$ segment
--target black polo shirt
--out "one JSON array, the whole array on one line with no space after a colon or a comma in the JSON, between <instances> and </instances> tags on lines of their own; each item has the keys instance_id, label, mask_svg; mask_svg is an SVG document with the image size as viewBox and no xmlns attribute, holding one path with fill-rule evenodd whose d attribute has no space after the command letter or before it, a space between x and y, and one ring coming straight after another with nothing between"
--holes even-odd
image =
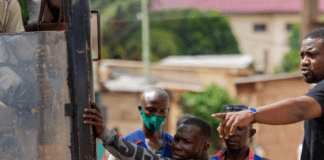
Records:
<instances>
[{"instance_id":1,"label":"black polo shirt","mask_svg":"<svg viewBox=\"0 0 324 160\"><path fill-rule=\"evenodd\" d=\"M322 117L323 118L318 118L307 120L304 123L304 136L301 160L323 160L324 158L324 118ZM324 105L324 80L322 80L310 91L305 95L313 98L318 101L318 102L321 106L323 111Z\"/></svg>"}]
</instances>

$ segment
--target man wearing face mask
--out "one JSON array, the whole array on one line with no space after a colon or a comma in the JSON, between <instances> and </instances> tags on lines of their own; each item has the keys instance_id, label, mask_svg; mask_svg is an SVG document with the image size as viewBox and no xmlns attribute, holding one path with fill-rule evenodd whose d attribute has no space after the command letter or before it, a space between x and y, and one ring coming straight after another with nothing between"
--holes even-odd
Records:
<instances>
[{"instance_id":1,"label":"man wearing face mask","mask_svg":"<svg viewBox=\"0 0 324 160\"><path fill-rule=\"evenodd\" d=\"M138 106L138 108L143 120L143 127L125 136L124 139L134 144L141 146L150 150L161 156L172 158L172 149L170 145L173 140L172 136L166 132L162 130L162 126L164 123L169 113L169 105L170 99L168 93L164 90L160 88L156 87L151 87L144 91L141 100L141 105ZM110 155L109 160L113 160L117 158Z\"/></svg>"}]
</instances>

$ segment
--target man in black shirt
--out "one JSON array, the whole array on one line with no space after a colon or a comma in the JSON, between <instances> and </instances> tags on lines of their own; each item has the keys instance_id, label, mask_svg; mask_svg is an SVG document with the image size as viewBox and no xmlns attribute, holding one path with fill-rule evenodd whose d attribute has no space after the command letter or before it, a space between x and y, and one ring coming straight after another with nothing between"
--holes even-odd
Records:
<instances>
[{"instance_id":1,"label":"man in black shirt","mask_svg":"<svg viewBox=\"0 0 324 160\"><path fill-rule=\"evenodd\" d=\"M232 113L226 113L214 114L211 116L216 117L224 119L223 120L217 130L219 131L221 137L228 138L229 136L234 134L237 127L243 127L248 125L253 122L264 124L279 125L294 123L305 120L305 125L304 123L305 130L301 160L322 160L324 156L324 120L323 116L324 100L324 27L313 31L307 35L305 37L302 42L300 51L301 63L301 69L304 79L308 83L318 83L315 87L305 95L300 97L287 99L275 103L260 107L257 109L253 108L248 111L244 111Z\"/></svg>"}]
</instances>

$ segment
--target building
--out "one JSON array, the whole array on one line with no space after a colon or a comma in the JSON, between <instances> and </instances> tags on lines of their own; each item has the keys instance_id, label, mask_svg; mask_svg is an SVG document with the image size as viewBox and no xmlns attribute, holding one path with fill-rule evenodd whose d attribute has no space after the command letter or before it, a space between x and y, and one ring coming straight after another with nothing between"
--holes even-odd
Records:
<instances>
[{"instance_id":1,"label":"building","mask_svg":"<svg viewBox=\"0 0 324 160\"><path fill-rule=\"evenodd\" d=\"M203 11L212 10L218 11L226 15L230 20L233 31L239 42L242 54L247 55L251 55L255 61L255 69L259 72L268 73L272 71L274 67L279 65L284 54L288 52L289 48L287 44L287 40L291 26L293 23L301 21L302 0L225 0L185 0L187 1L179 0L154 0L152 6L154 11L181 8L197 8ZM324 11L324 0L318 0L318 8L321 13Z\"/></svg>"},{"instance_id":2,"label":"building","mask_svg":"<svg viewBox=\"0 0 324 160\"><path fill-rule=\"evenodd\" d=\"M229 57L228 62L221 56L204 56L200 57L180 56L176 56L167 58L151 65L151 73L154 84L163 87L172 95L173 99L169 116L163 128L171 134L175 134L177 120L182 115L182 111L178 103L181 93L189 91L193 91L198 92L203 90L205 86L211 83L216 83L220 86L227 88L230 92L234 92L240 103L252 107L256 107L276 102L283 99L301 96L309 90L310 85L305 83L301 74L289 75L285 74L275 75L252 75L250 66L254 62L245 56L239 56L237 62ZM102 104L108 106L108 128L118 127L125 135L142 126L141 116L137 108L143 89L147 87L146 80L143 76L142 62L119 60L103 60L100 67L108 68L107 75L100 78L103 80L104 91L102 95ZM255 124L254 126L258 131L253 141L263 148L266 157L272 159L297 159L297 147L301 143L303 136L303 129L302 122L294 124L281 126L275 126Z\"/></svg>"},{"instance_id":3,"label":"building","mask_svg":"<svg viewBox=\"0 0 324 160\"><path fill-rule=\"evenodd\" d=\"M254 76L246 78L237 79L235 82L237 90L237 94L240 102L248 106L256 107L273 103L284 99L298 97L303 95L309 91L311 85L304 82L303 77L301 74L290 75L282 74L280 75L270 75ZM255 124L254 127L256 128L257 132L254 137L255 142L259 144L263 148L265 152L265 157L271 159L297 159L297 150L298 146L302 143L303 135L303 122L287 125L280 125L276 126L272 125Z\"/></svg>"},{"instance_id":4,"label":"building","mask_svg":"<svg viewBox=\"0 0 324 160\"><path fill-rule=\"evenodd\" d=\"M178 119L182 114L182 111L178 104L181 93L190 91L197 92L203 91L206 86L212 83L215 83L222 87L227 88L232 97L236 95L235 79L253 75L253 69L251 66L253 62L252 56L230 55L218 55L214 56L172 56L162 60L158 63L152 63L150 68L153 84L161 87L168 91L172 96L173 101L170 106L170 114L163 128L171 134L175 134L176 130L176 123ZM104 72L100 74L100 80L102 84L103 91L102 96L102 104L108 107L108 127L111 128L118 126L123 133L127 134L142 126L141 116L137 108L140 103L140 98L143 90L148 87L146 80L143 76L143 72L142 63L137 61L119 60L102 60L100 68L106 68Z\"/></svg>"}]
</instances>

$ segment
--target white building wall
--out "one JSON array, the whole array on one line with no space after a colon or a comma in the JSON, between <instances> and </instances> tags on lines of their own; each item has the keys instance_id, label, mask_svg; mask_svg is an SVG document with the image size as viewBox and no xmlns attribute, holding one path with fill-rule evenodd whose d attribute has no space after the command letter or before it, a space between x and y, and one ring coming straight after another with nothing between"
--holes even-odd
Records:
<instances>
[{"instance_id":1,"label":"white building wall","mask_svg":"<svg viewBox=\"0 0 324 160\"><path fill-rule=\"evenodd\" d=\"M271 72L274 68L280 64L281 60L285 53L289 51L287 40L289 36L289 32L286 28L286 24L297 22L301 17L297 14L250 14L240 15L227 15L231 22L232 28L239 42L242 54L252 55L255 60L255 64L254 64L256 71L264 71L266 66L267 66L266 72ZM263 32L258 32L254 31L254 24L266 24L266 30ZM266 52L268 57L266 59Z\"/></svg>"}]
</instances>

